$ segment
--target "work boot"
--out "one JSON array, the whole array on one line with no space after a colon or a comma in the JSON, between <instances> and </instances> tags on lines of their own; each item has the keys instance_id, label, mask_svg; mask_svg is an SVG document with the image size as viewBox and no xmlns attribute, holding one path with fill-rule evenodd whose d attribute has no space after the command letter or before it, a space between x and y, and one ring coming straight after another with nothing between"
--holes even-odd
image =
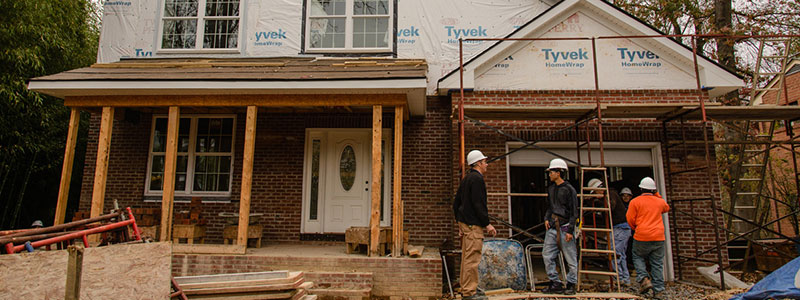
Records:
<instances>
[{"instance_id":1,"label":"work boot","mask_svg":"<svg viewBox=\"0 0 800 300\"><path fill-rule=\"evenodd\" d=\"M550 285L542 290L543 293L548 294L560 294L563 292L563 288L562 283L553 281Z\"/></svg>"},{"instance_id":2,"label":"work boot","mask_svg":"<svg viewBox=\"0 0 800 300\"><path fill-rule=\"evenodd\" d=\"M641 283L640 281L640 287L639 292L640 294L644 294L646 293L653 288L652 284L649 278L645 278Z\"/></svg>"},{"instance_id":3,"label":"work boot","mask_svg":"<svg viewBox=\"0 0 800 300\"><path fill-rule=\"evenodd\" d=\"M463 296L462 300L488 300L488 297L484 294L483 296L477 293L470 296L464 297Z\"/></svg>"},{"instance_id":4,"label":"work boot","mask_svg":"<svg viewBox=\"0 0 800 300\"><path fill-rule=\"evenodd\" d=\"M656 300L660 300L664 299L664 295L663 291L657 291L653 290L653 294L651 298L651 299Z\"/></svg>"},{"instance_id":5,"label":"work boot","mask_svg":"<svg viewBox=\"0 0 800 300\"><path fill-rule=\"evenodd\" d=\"M574 283L570 283L568 282L566 286L566 289L563 290L563 294L568 295L574 295L576 292L576 288Z\"/></svg>"}]
</instances>

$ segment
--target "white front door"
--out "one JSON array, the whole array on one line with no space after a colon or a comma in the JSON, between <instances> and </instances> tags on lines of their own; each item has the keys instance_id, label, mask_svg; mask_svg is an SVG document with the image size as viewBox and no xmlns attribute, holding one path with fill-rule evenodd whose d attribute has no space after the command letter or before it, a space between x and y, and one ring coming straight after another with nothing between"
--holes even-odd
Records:
<instances>
[{"instance_id":1,"label":"white front door","mask_svg":"<svg viewBox=\"0 0 800 300\"><path fill-rule=\"evenodd\" d=\"M369 180L371 179L371 151L367 151L371 145L369 132L329 132L328 137L328 166L325 178L326 193L324 209L324 232L343 232L351 226L368 226L370 206Z\"/></svg>"},{"instance_id":2,"label":"white front door","mask_svg":"<svg viewBox=\"0 0 800 300\"><path fill-rule=\"evenodd\" d=\"M369 226L371 202L371 169L372 165L371 152L371 129L308 129L307 134L306 161L304 180L304 192L302 233L344 233L347 228L355 226ZM386 152L391 150L388 133L384 132L383 146L383 190L381 226L391 225L391 161L385 160L392 157Z\"/></svg>"}]
</instances>

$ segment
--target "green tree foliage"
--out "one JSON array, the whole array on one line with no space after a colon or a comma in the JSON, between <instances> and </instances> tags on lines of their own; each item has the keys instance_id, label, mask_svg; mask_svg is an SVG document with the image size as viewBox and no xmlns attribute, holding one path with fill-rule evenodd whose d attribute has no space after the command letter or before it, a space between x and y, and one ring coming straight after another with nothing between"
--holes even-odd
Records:
<instances>
[{"instance_id":1,"label":"green tree foliage","mask_svg":"<svg viewBox=\"0 0 800 300\"><path fill-rule=\"evenodd\" d=\"M65 143L69 112L60 99L29 91L26 82L32 78L87 66L96 60L99 31L98 5L89 0L0 0L0 228L27 227L32 219L42 219L46 224L51 222L57 195ZM75 172L81 172L83 154L76 155ZM83 144L85 144L86 115L82 124ZM78 190L81 185L77 182L72 191Z\"/></svg>"}]
</instances>

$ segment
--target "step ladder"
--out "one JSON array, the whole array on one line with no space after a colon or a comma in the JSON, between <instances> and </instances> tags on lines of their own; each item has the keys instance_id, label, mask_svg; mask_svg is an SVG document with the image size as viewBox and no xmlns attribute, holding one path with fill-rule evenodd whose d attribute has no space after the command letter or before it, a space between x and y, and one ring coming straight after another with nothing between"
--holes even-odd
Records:
<instances>
[{"instance_id":1,"label":"step ladder","mask_svg":"<svg viewBox=\"0 0 800 300\"><path fill-rule=\"evenodd\" d=\"M578 279L577 286L580 290L583 275L604 275L609 276L613 287L615 280L617 292L621 291L619 276L617 269L617 256L615 250L615 246L611 212L611 206L608 188L607 189L608 180L607 169L604 167L582 167L580 178L581 187L579 197L580 205L579 234L581 242L579 250L578 269ZM609 268L612 270L594 270L584 267L583 260L584 256L590 257L607 256L609 261ZM603 186L596 188L588 187L584 186L586 172L602 172L602 178ZM593 227L584 227L584 217L586 213L593 214ZM599 214L605 215L604 227L598 227L598 221L595 214ZM598 194L591 193L589 192L604 191L600 207L597 203L596 198L600 198ZM600 243L598 243L598 237L607 237L605 247L601 247ZM589 236L593 237L593 242L589 244L588 239Z\"/></svg>"},{"instance_id":2,"label":"step ladder","mask_svg":"<svg viewBox=\"0 0 800 300\"><path fill-rule=\"evenodd\" d=\"M771 204L764 192L765 180L769 164L770 150L774 147L770 144L742 144L739 148L735 163L733 189L728 211L739 218L729 215L726 224L733 234L739 234L751 231L764 223ZM755 70L752 80L749 98L752 103L758 94L772 91L776 95L775 104L780 104L785 75L785 70L789 54L789 38L762 38L760 41ZM747 120L741 130L748 141L772 141L777 123L775 120ZM742 262L740 271L746 271L752 248L752 243L748 240L744 245L728 244L729 262L733 264ZM765 55L764 50L768 47L779 49L783 48L780 52L774 55ZM780 68L778 72L764 70L765 65L776 65ZM751 239L759 239L761 230L757 230L747 235ZM761 81L770 81L771 77L775 79L775 84L761 87ZM729 253L740 252L744 250L744 257L733 256Z\"/></svg>"}]
</instances>

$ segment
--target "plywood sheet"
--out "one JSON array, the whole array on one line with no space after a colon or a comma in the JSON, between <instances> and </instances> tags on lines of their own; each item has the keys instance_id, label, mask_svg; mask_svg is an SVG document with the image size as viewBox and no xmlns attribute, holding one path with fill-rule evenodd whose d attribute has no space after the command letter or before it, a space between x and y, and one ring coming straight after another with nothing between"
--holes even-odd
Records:
<instances>
[{"instance_id":1,"label":"plywood sheet","mask_svg":"<svg viewBox=\"0 0 800 300\"><path fill-rule=\"evenodd\" d=\"M81 299L167 299L170 291L171 265L171 245L167 243L150 243L144 244L116 245L84 249L83 270L81 285ZM65 249L58 251L41 251L0 256L0 295L11 298L32 299L64 299L68 253Z\"/></svg>"}]
</instances>

